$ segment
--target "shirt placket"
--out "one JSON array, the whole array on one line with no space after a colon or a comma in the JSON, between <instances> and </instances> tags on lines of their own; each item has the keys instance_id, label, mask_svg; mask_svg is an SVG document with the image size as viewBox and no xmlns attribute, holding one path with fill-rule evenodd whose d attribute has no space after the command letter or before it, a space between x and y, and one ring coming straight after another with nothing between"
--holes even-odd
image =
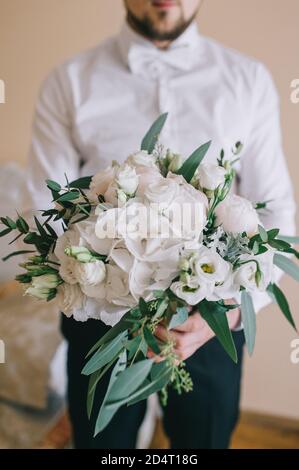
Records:
<instances>
[{"instance_id":1,"label":"shirt placket","mask_svg":"<svg viewBox=\"0 0 299 470\"><path fill-rule=\"evenodd\" d=\"M161 135L161 140L166 147L176 148L176 137L174 131L175 116L174 115L174 105L172 97L170 83L170 79L168 71L166 67L161 66L158 71L157 82L158 90L159 114L168 113L168 117L162 132Z\"/></svg>"}]
</instances>

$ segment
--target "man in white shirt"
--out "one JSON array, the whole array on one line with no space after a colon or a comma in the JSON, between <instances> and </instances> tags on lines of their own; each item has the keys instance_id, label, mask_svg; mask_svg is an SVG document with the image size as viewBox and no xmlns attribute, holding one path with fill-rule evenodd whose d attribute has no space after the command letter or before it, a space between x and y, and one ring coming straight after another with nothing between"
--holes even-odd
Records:
<instances>
[{"instance_id":1,"label":"man in white shirt","mask_svg":"<svg viewBox=\"0 0 299 470\"><path fill-rule=\"evenodd\" d=\"M49 206L50 196L44 188L44 180L49 178L63 183L65 172L70 181L84 175L90 175L110 164L112 160L122 161L139 146L144 133L160 113L169 112L169 116L160 141L186 157L199 145L211 139L212 145L205 161L215 161L222 147L228 156L235 141L244 142L244 150L237 165L238 180L235 191L255 202L271 200L271 211L263 215L264 226L283 228L284 234L292 234L294 230L294 204L291 185L282 149L279 116L279 102L272 79L263 65L200 35L194 21L202 0L125 0L127 19L120 33L91 50L78 55L57 68L44 82L36 108L30 157L28 186L31 195L30 206L38 210ZM179 354L185 360L194 382L194 392L179 397L170 391L168 404L164 411L164 426L172 448L227 448L238 414L243 338L243 332L233 332L240 362L236 366L226 354L199 313L194 313L185 324L172 333L177 342ZM94 417L88 422L86 411L87 378L80 374L85 355L91 346L108 328L100 321L90 320L83 324L63 317L62 329L69 343L68 364L69 387L68 392L70 415L73 425L75 446L81 448L132 448L145 411L145 402L120 409L108 427L97 437L93 439ZM235 329L239 323L240 312L237 308L229 313L230 329ZM99 409L109 377L99 386L95 402ZM269 302L265 295L260 294L254 300L257 311ZM163 329L156 333L163 339Z\"/></svg>"}]
</instances>

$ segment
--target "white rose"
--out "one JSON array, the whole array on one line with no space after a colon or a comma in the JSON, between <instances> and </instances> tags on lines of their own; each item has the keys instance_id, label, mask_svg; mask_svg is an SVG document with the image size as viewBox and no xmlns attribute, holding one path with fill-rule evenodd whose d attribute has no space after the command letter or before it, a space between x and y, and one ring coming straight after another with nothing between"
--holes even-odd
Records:
<instances>
[{"instance_id":1,"label":"white rose","mask_svg":"<svg viewBox=\"0 0 299 470\"><path fill-rule=\"evenodd\" d=\"M93 216L88 218L88 220L85 220L76 224L76 227L85 246L89 246L93 251L102 255L108 255L111 249L115 242L114 237L109 238L103 235L106 233L104 229L105 223L102 218L106 217L110 210L114 211L114 209L110 209L102 212L97 216ZM99 229L102 233L103 237L99 238L96 233L98 220L102 220L103 224Z\"/></svg>"},{"instance_id":2,"label":"white rose","mask_svg":"<svg viewBox=\"0 0 299 470\"><path fill-rule=\"evenodd\" d=\"M239 234L245 232L250 237L257 233L259 221L258 215L251 202L244 198L237 195L228 195L223 202L218 205L215 211L217 224L222 226L225 231L235 234Z\"/></svg>"},{"instance_id":3,"label":"white rose","mask_svg":"<svg viewBox=\"0 0 299 470\"><path fill-rule=\"evenodd\" d=\"M84 295L79 285L75 284L70 285L70 284L65 283L58 287L58 292L57 299L59 308L65 315L69 317L75 314L76 311L80 311L84 305Z\"/></svg>"},{"instance_id":4,"label":"white rose","mask_svg":"<svg viewBox=\"0 0 299 470\"><path fill-rule=\"evenodd\" d=\"M144 150L142 150L132 154L127 158L126 163L132 166L136 166L155 167L156 165L156 161L155 157L151 154Z\"/></svg>"},{"instance_id":5,"label":"white rose","mask_svg":"<svg viewBox=\"0 0 299 470\"><path fill-rule=\"evenodd\" d=\"M110 204L114 207L118 207L120 205L119 202L118 194L119 188L117 182L113 180L108 187L104 195L105 202Z\"/></svg>"},{"instance_id":6,"label":"white rose","mask_svg":"<svg viewBox=\"0 0 299 470\"><path fill-rule=\"evenodd\" d=\"M103 282L105 278L106 274L106 268L104 263L100 260L95 260L97 261L86 263L82 263L78 261L75 263L74 270L74 274L79 284L86 285L95 286Z\"/></svg>"},{"instance_id":7,"label":"white rose","mask_svg":"<svg viewBox=\"0 0 299 470\"><path fill-rule=\"evenodd\" d=\"M107 190L109 185L111 184L115 177L116 168L110 166L105 169L95 174L92 178L89 191L87 193L88 198L96 202L98 201L98 196L103 195Z\"/></svg>"},{"instance_id":8,"label":"white rose","mask_svg":"<svg viewBox=\"0 0 299 470\"><path fill-rule=\"evenodd\" d=\"M218 165L209 163L202 163L199 167L197 173L201 187L205 189L214 191L218 186L223 184L225 179L226 170L222 167Z\"/></svg>"},{"instance_id":9,"label":"white rose","mask_svg":"<svg viewBox=\"0 0 299 470\"><path fill-rule=\"evenodd\" d=\"M126 194L131 196L135 193L138 186L138 176L135 169L127 164L125 164L118 169L116 176L116 180L120 189Z\"/></svg>"},{"instance_id":10,"label":"white rose","mask_svg":"<svg viewBox=\"0 0 299 470\"><path fill-rule=\"evenodd\" d=\"M65 254L65 249L70 246L79 246L83 245L83 241L78 230L76 225L74 225L61 236L58 238L55 249L54 253L58 260L60 264L59 273L64 281L70 284L76 284L77 280L74 272L74 268L76 261L74 258L70 257Z\"/></svg>"},{"instance_id":11,"label":"white rose","mask_svg":"<svg viewBox=\"0 0 299 470\"><path fill-rule=\"evenodd\" d=\"M141 167L136 167L136 173L138 174L139 178L139 184L136 193L137 196L143 198L146 190L149 186L149 185L158 181L159 180L163 180L163 177L157 167L151 167L139 166Z\"/></svg>"},{"instance_id":12,"label":"white rose","mask_svg":"<svg viewBox=\"0 0 299 470\"><path fill-rule=\"evenodd\" d=\"M154 182L150 183L145 190L144 195L150 203L158 205L158 209L161 210L169 206L176 197L179 191L179 186L174 179L167 178L160 178Z\"/></svg>"}]
</instances>

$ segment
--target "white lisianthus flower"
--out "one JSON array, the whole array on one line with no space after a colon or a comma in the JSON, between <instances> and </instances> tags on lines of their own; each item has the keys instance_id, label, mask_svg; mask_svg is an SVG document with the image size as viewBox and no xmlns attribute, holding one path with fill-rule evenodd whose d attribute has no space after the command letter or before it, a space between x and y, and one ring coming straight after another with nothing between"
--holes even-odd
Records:
<instances>
[{"instance_id":1,"label":"white lisianthus flower","mask_svg":"<svg viewBox=\"0 0 299 470\"><path fill-rule=\"evenodd\" d=\"M124 164L117 170L116 179L118 185L121 190L126 194L130 196L134 195L138 186L138 181L139 179L135 169L131 166L127 164Z\"/></svg>"},{"instance_id":2,"label":"white lisianthus flower","mask_svg":"<svg viewBox=\"0 0 299 470\"><path fill-rule=\"evenodd\" d=\"M155 157L151 154L144 150L141 150L137 152L132 154L127 158L126 163L132 166L136 166L155 167L156 165L156 161Z\"/></svg>"},{"instance_id":3,"label":"white lisianthus flower","mask_svg":"<svg viewBox=\"0 0 299 470\"><path fill-rule=\"evenodd\" d=\"M97 260L92 262L86 263L76 262L74 268L74 274L76 278L78 283L83 285L96 286L101 283L105 280L106 272L106 267L102 260Z\"/></svg>"},{"instance_id":4,"label":"white lisianthus flower","mask_svg":"<svg viewBox=\"0 0 299 470\"><path fill-rule=\"evenodd\" d=\"M261 291L265 291L270 282L273 280L274 273L273 256L273 252L274 251L270 250L258 256L243 255L240 260L243 264L235 271L234 276L234 283L237 288L244 287L247 291L253 292L257 290Z\"/></svg>"},{"instance_id":5,"label":"white lisianthus flower","mask_svg":"<svg viewBox=\"0 0 299 470\"><path fill-rule=\"evenodd\" d=\"M235 234L239 234L245 232L250 237L257 233L259 221L258 215L251 202L241 196L235 195L228 195L223 202L218 205L215 211L216 217L216 222L218 225L222 225L223 229L227 232Z\"/></svg>"},{"instance_id":6,"label":"white lisianthus flower","mask_svg":"<svg viewBox=\"0 0 299 470\"><path fill-rule=\"evenodd\" d=\"M104 195L108 188L110 184L111 184L115 177L116 168L110 166L105 169L100 171L93 176L90 184L90 188L87 193L87 197L92 201L98 202L98 195Z\"/></svg>"},{"instance_id":7,"label":"white lisianthus flower","mask_svg":"<svg viewBox=\"0 0 299 470\"><path fill-rule=\"evenodd\" d=\"M186 301L190 305L196 305L201 301L206 298L209 293L210 289L209 285L205 283L199 284L197 278L191 277L187 282L179 281L173 283L170 288L175 295L180 298Z\"/></svg>"},{"instance_id":8,"label":"white lisianthus flower","mask_svg":"<svg viewBox=\"0 0 299 470\"><path fill-rule=\"evenodd\" d=\"M210 249L204 246L202 246L198 252L194 256L192 260L193 268L195 274L199 280L199 282L212 283L215 285L217 283L223 283L227 278L230 272L230 264L221 257L214 249Z\"/></svg>"},{"instance_id":9,"label":"white lisianthus flower","mask_svg":"<svg viewBox=\"0 0 299 470\"><path fill-rule=\"evenodd\" d=\"M209 163L203 163L199 166L197 176L199 180L200 185L203 189L214 191L218 186L223 184L225 179L226 170L222 167L218 165Z\"/></svg>"}]
</instances>

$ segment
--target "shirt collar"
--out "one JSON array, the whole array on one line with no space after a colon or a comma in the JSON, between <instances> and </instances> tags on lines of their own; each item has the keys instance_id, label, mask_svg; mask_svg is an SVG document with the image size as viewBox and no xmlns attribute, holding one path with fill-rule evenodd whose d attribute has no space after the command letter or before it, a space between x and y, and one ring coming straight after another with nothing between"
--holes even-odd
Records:
<instances>
[{"instance_id":1,"label":"shirt collar","mask_svg":"<svg viewBox=\"0 0 299 470\"><path fill-rule=\"evenodd\" d=\"M117 37L117 41L120 52L124 62L128 67L128 56L130 51L133 46L137 44L143 47L150 49L157 49L153 42L147 39L136 32L131 28L129 24L125 20ZM173 49L182 46L186 46L195 51L199 49L200 43L200 36L197 25L194 20L181 35L175 40L170 43L169 49Z\"/></svg>"}]
</instances>

